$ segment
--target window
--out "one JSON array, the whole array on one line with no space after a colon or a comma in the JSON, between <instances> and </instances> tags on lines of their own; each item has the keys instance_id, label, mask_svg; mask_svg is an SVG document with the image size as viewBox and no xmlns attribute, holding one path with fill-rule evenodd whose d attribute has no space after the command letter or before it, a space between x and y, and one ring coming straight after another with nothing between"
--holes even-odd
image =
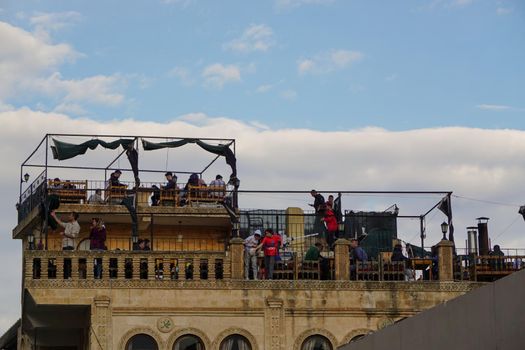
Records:
<instances>
[{"instance_id":1,"label":"window","mask_svg":"<svg viewBox=\"0 0 525 350\"><path fill-rule=\"evenodd\" d=\"M176 340L173 347L173 350L205 350L204 344L203 344L202 340L198 337L193 335L183 335Z\"/></svg>"},{"instance_id":2,"label":"window","mask_svg":"<svg viewBox=\"0 0 525 350\"><path fill-rule=\"evenodd\" d=\"M332 346L330 342L326 337L319 335L313 335L309 337L302 343L301 350L333 350Z\"/></svg>"},{"instance_id":3,"label":"window","mask_svg":"<svg viewBox=\"0 0 525 350\"><path fill-rule=\"evenodd\" d=\"M138 334L136 335L135 335L128 341L125 349L128 350L158 350L158 346L156 342L153 337L150 336L145 334Z\"/></svg>"},{"instance_id":4,"label":"window","mask_svg":"<svg viewBox=\"0 0 525 350\"><path fill-rule=\"evenodd\" d=\"M227 337L222 341L220 346L220 350L251 350L252 348L250 343L245 337L238 334L234 334Z\"/></svg>"}]
</instances>

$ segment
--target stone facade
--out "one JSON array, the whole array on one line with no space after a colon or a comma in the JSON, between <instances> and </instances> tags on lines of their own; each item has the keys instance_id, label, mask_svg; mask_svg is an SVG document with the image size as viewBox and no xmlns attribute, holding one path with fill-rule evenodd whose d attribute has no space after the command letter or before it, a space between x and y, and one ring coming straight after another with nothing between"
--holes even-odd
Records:
<instances>
[{"instance_id":1,"label":"stone facade","mask_svg":"<svg viewBox=\"0 0 525 350\"><path fill-rule=\"evenodd\" d=\"M193 281L189 282L161 281L86 281L28 280L26 286L38 305L62 305L66 304L89 305L91 309L91 326L90 349L123 349L130 338L137 334L147 334L153 337L159 345L159 349L172 349L174 343L180 335L191 334L198 336L208 349L218 349L222 340L230 334L244 335L250 342L253 350L274 349L300 349L303 342L308 336L317 334L325 336L335 348L346 343L356 336L377 330L395 321L415 314L423 310L461 295L477 286L471 283L421 282L408 283L402 282L305 281Z\"/></svg>"}]
</instances>

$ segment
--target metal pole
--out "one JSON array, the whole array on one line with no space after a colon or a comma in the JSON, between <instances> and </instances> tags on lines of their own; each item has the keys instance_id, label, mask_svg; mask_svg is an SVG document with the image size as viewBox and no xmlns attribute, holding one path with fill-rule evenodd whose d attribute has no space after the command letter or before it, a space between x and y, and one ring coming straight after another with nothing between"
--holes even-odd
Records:
<instances>
[{"instance_id":1,"label":"metal pole","mask_svg":"<svg viewBox=\"0 0 525 350\"><path fill-rule=\"evenodd\" d=\"M421 215L423 216L420 216L420 229L421 247L422 250L421 255L422 258L424 254L424 246L425 230L424 219L425 221L425 216Z\"/></svg>"}]
</instances>

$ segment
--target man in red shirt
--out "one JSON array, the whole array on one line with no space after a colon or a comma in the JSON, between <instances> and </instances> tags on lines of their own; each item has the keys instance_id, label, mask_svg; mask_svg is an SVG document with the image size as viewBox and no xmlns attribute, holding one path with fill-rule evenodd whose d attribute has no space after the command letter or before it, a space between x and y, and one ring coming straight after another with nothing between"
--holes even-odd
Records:
<instances>
[{"instance_id":1,"label":"man in red shirt","mask_svg":"<svg viewBox=\"0 0 525 350\"><path fill-rule=\"evenodd\" d=\"M265 229L265 236L257 247L257 250L263 247L266 276L267 279L273 279L273 273L275 261L275 258L278 254L279 246L281 241L279 236L274 234L272 229Z\"/></svg>"}]
</instances>

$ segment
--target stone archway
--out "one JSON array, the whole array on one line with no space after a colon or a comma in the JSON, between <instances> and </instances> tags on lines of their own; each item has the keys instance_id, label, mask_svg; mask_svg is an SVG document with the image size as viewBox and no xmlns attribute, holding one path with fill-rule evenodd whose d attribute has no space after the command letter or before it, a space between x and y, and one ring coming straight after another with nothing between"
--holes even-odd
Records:
<instances>
[{"instance_id":1,"label":"stone archway","mask_svg":"<svg viewBox=\"0 0 525 350\"><path fill-rule=\"evenodd\" d=\"M331 344L332 348L335 350L337 347L337 341L334 335L328 331L327 330L318 328L313 328L315 329L310 329L303 332L297 337L294 343L293 349L296 350L301 350L302 345L303 343L308 337L316 335L320 335L328 339Z\"/></svg>"}]
</instances>

